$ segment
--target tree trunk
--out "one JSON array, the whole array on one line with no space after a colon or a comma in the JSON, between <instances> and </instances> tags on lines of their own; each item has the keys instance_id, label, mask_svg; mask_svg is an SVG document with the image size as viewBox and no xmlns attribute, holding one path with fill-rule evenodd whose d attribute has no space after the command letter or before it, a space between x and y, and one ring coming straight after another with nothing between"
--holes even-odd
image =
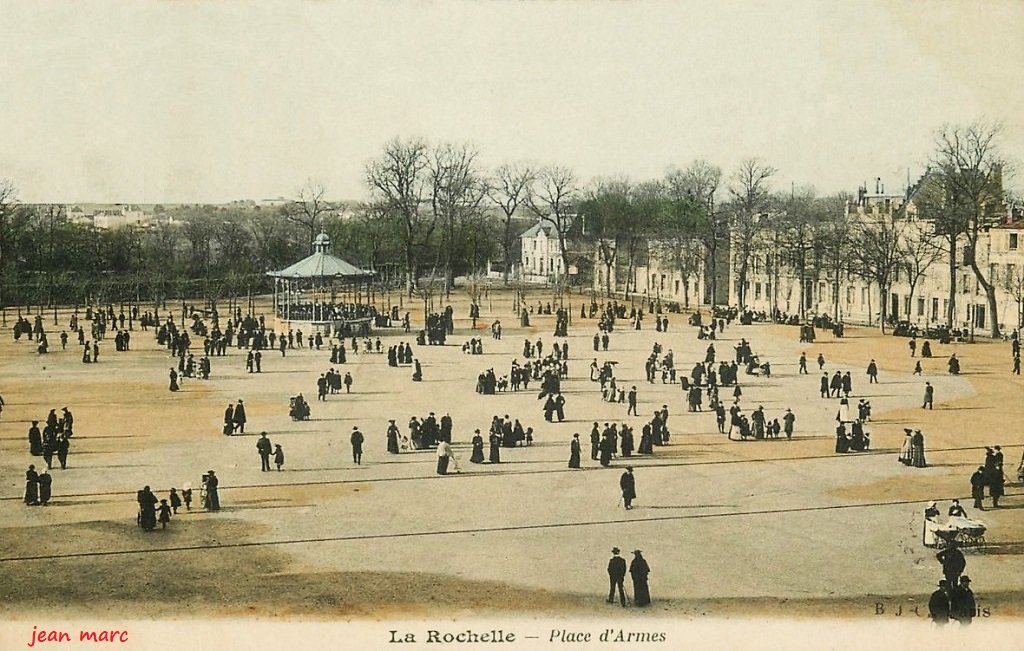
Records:
<instances>
[{"instance_id":1,"label":"tree trunk","mask_svg":"<svg viewBox=\"0 0 1024 651\"><path fill-rule=\"evenodd\" d=\"M888 298L889 288L879 284L880 296L880 326L881 332L884 336L886 333L886 328L888 312Z\"/></svg>"},{"instance_id":2,"label":"tree trunk","mask_svg":"<svg viewBox=\"0 0 1024 651\"><path fill-rule=\"evenodd\" d=\"M946 238L950 245L949 262L949 295L948 304L946 312L946 324L948 328L952 328L955 319L956 299L956 269L957 265L956 258L956 237Z\"/></svg>"}]
</instances>

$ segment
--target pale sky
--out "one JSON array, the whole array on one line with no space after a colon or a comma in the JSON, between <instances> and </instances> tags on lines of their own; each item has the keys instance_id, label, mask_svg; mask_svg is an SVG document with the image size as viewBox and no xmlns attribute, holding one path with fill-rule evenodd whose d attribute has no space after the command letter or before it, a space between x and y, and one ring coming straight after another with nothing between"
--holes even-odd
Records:
<instances>
[{"instance_id":1,"label":"pale sky","mask_svg":"<svg viewBox=\"0 0 1024 651\"><path fill-rule=\"evenodd\" d=\"M121 1L78 3L0 0L0 127L0 177L12 178L23 201L219 202L295 195L308 177L322 181L332 199L365 199L362 167L395 135L474 143L487 166L519 159L570 166L582 180L619 174L637 180L661 176L667 168L702 157L730 171L744 158L758 155L777 168L776 189L809 183L821 193L855 190L860 183L881 175L888 191L902 191L908 170L916 177L928 159L935 127L985 118L1005 123L1004 154L1024 161L1024 2L800 2L788 1L650 2L329 2Z\"/></svg>"}]
</instances>

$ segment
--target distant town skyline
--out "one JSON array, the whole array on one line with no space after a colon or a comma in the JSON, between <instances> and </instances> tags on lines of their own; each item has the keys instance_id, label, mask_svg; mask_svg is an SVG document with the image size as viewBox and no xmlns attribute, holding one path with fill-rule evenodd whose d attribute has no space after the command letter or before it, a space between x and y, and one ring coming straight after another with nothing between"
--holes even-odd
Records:
<instances>
[{"instance_id":1,"label":"distant town skyline","mask_svg":"<svg viewBox=\"0 0 1024 651\"><path fill-rule=\"evenodd\" d=\"M596 177L656 178L699 157L721 167L726 177L745 158L758 156L776 168L774 190L812 184L820 194L851 192L880 176L888 192L899 192L922 173L933 148L933 131L943 124L990 119L1004 123L1003 153L1012 160L1024 160L1024 125L1016 116L1024 102L1024 5L1013 2L813 2L463 3L278 2L255 6L238 3L131 3L113 0L82 5L50 5L0 0L5 17L0 35L11 46L0 74L0 123L6 126L0 154L0 177L12 179L24 203L220 203L294 197L308 178L321 182L331 200L361 200L367 196L362 167L394 136L473 143L485 167L518 160L571 167L584 185Z\"/></svg>"}]
</instances>

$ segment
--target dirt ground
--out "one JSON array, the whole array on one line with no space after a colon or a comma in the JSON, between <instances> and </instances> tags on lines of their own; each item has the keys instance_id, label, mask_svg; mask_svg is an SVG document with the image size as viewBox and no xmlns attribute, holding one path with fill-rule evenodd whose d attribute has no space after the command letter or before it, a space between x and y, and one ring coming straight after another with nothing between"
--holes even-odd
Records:
<instances>
[{"instance_id":1,"label":"dirt ground","mask_svg":"<svg viewBox=\"0 0 1024 651\"><path fill-rule=\"evenodd\" d=\"M214 358L211 381L185 380L181 393L166 390L173 359L136 325L130 352L115 353L112 334L102 343L99 364L82 365L77 345L61 352L57 337L68 316L44 319L55 351L41 357L27 340L13 342L11 312L0 345L0 392L6 403L0 423L0 614L21 619L38 612L100 618L126 611L145 618L241 616L328 619L515 614L525 616L639 614L604 604L609 548L642 549L651 567L652 616L876 617L876 604L924 604L941 572L933 551L921 545L922 511L927 500L938 500L943 511L954 496L989 527L986 547L967 553L978 604L999 619L1020 617L1024 593L1024 501L1015 478L1024 440L1014 423L1024 418L1021 378L1010 374L1010 346L1006 342L936 345L922 377L913 377L907 340L852 327L842 340L820 333L816 344L800 345L797 327L732 325L715 344L719 358L730 357L741 336L774 368L771 379L741 377L745 409L763 405L771 419L792 408L797 417L794 440L732 441L717 433L713 412L689 414L679 385L645 383L643 363L655 340L674 352L677 366L686 374L707 348L681 315L671 315L669 333L657 333L648 318L642 331L617 328L608 353L591 350L596 321L579 319L580 296L571 295L570 378L564 386L567 422L546 423L535 391L483 396L474 391L478 372L492 367L503 376L527 337L553 345L553 316L534 316L530 329L517 327L510 294L496 291L482 303L482 317L472 332L466 295L456 295L456 333L444 347L415 347L426 378L413 384L410 368L390 369L383 354L349 354L354 393L316 402L316 378L329 367L329 348L265 354L262 374L245 373L243 350ZM634 458L639 507L627 512L617 505L622 458L604 470L587 455L591 422L629 422L639 434L645 417L667 403L672 441L652 457ZM54 469L52 506L30 509L21 502L26 465L44 463L28 454L29 422L65 405L74 410L76 425L68 470ZM820 399L814 358L823 353L827 371L852 370L855 400L866 397L873 405L872 452L837 456L832 449L837 400ZM146 533L135 527L135 492L146 483L161 497L189 481L197 490L206 469L218 471L223 510L180 512L165 530ZM385 453L387 419L400 425L431 412L452 414L462 472L439 478L433 452ZM496 415L510 415L536 431L532 448L503 449L501 465L468 464L470 438ZM988 445L1001 445L1006 458L1007 494L998 510L971 509L969 478ZM625 405L604 403L588 376L593 357L616 360L619 386L638 385L641 417L627 417ZM895 460L905 426L923 429L929 468L907 468ZM261 430L286 450L285 471L261 473L254 444ZM249 418L246 435L224 437L219 430L224 406L244 398ZM312 402L312 420L298 423L287 418L288 397L300 391ZM363 465L353 464L347 439L354 425L367 435ZM571 471L566 464L573 431L584 440L584 469ZM463 355L460 345L471 336L483 336L484 356ZM935 410L920 409L925 380L935 385ZM380 332L384 347L415 338L393 329ZM864 370L873 356L881 371L880 384L869 386ZM962 361L962 376L947 375L946 360L954 352ZM799 352L806 351L813 372L797 374ZM505 337L493 341L488 326L500 318ZM529 304L552 299L537 290Z\"/></svg>"}]
</instances>

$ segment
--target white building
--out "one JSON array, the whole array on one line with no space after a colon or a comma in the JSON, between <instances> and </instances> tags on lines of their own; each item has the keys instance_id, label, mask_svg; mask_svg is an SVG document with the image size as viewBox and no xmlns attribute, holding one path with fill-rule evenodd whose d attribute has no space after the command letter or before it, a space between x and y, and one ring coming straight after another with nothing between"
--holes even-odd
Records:
<instances>
[{"instance_id":1,"label":"white building","mask_svg":"<svg viewBox=\"0 0 1024 651\"><path fill-rule=\"evenodd\" d=\"M520 235L521 247L521 263L517 274L524 282L539 283L557 282L565 273L560 244L557 231L552 223L539 218L538 222Z\"/></svg>"},{"instance_id":2,"label":"white building","mask_svg":"<svg viewBox=\"0 0 1024 651\"><path fill-rule=\"evenodd\" d=\"M953 283L953 327L985 334L992 320L985 294L968 262L970 252L964 237L959 238L951 281L949 255L943 237L935 235L935 223L918 217L914 199L927 181L925 176L905 194L868 193L862 187L857 198L848 202L846 216L849 222L886 218L901 220L900 233L907 242L921 237L939 247L933 257L915 273L913 257L905 255L904 262L894 270L893 281L883 297L877 285L858 276L848 260L837 265L829 259L815 260L801 278L772 243L770 234L764 237L749 261L745 303L747 308L771 313L775 310L792 315L801 313L801 295L805 316L828 315L849 323L877 325L881 317L882 300L886 301L888 317L895 321L907 321L922 328L946 324L951 297L950 287ZM997 317L1001 331L1008 331L1020 326L1024 298L1024 214L1019 207L1006 206L995 212L998 221L980 234L975 256L981 268L996 285ZM739 305L738 261L733 256L730 262L730 304Z\"/></svg>"}]
</instances>

